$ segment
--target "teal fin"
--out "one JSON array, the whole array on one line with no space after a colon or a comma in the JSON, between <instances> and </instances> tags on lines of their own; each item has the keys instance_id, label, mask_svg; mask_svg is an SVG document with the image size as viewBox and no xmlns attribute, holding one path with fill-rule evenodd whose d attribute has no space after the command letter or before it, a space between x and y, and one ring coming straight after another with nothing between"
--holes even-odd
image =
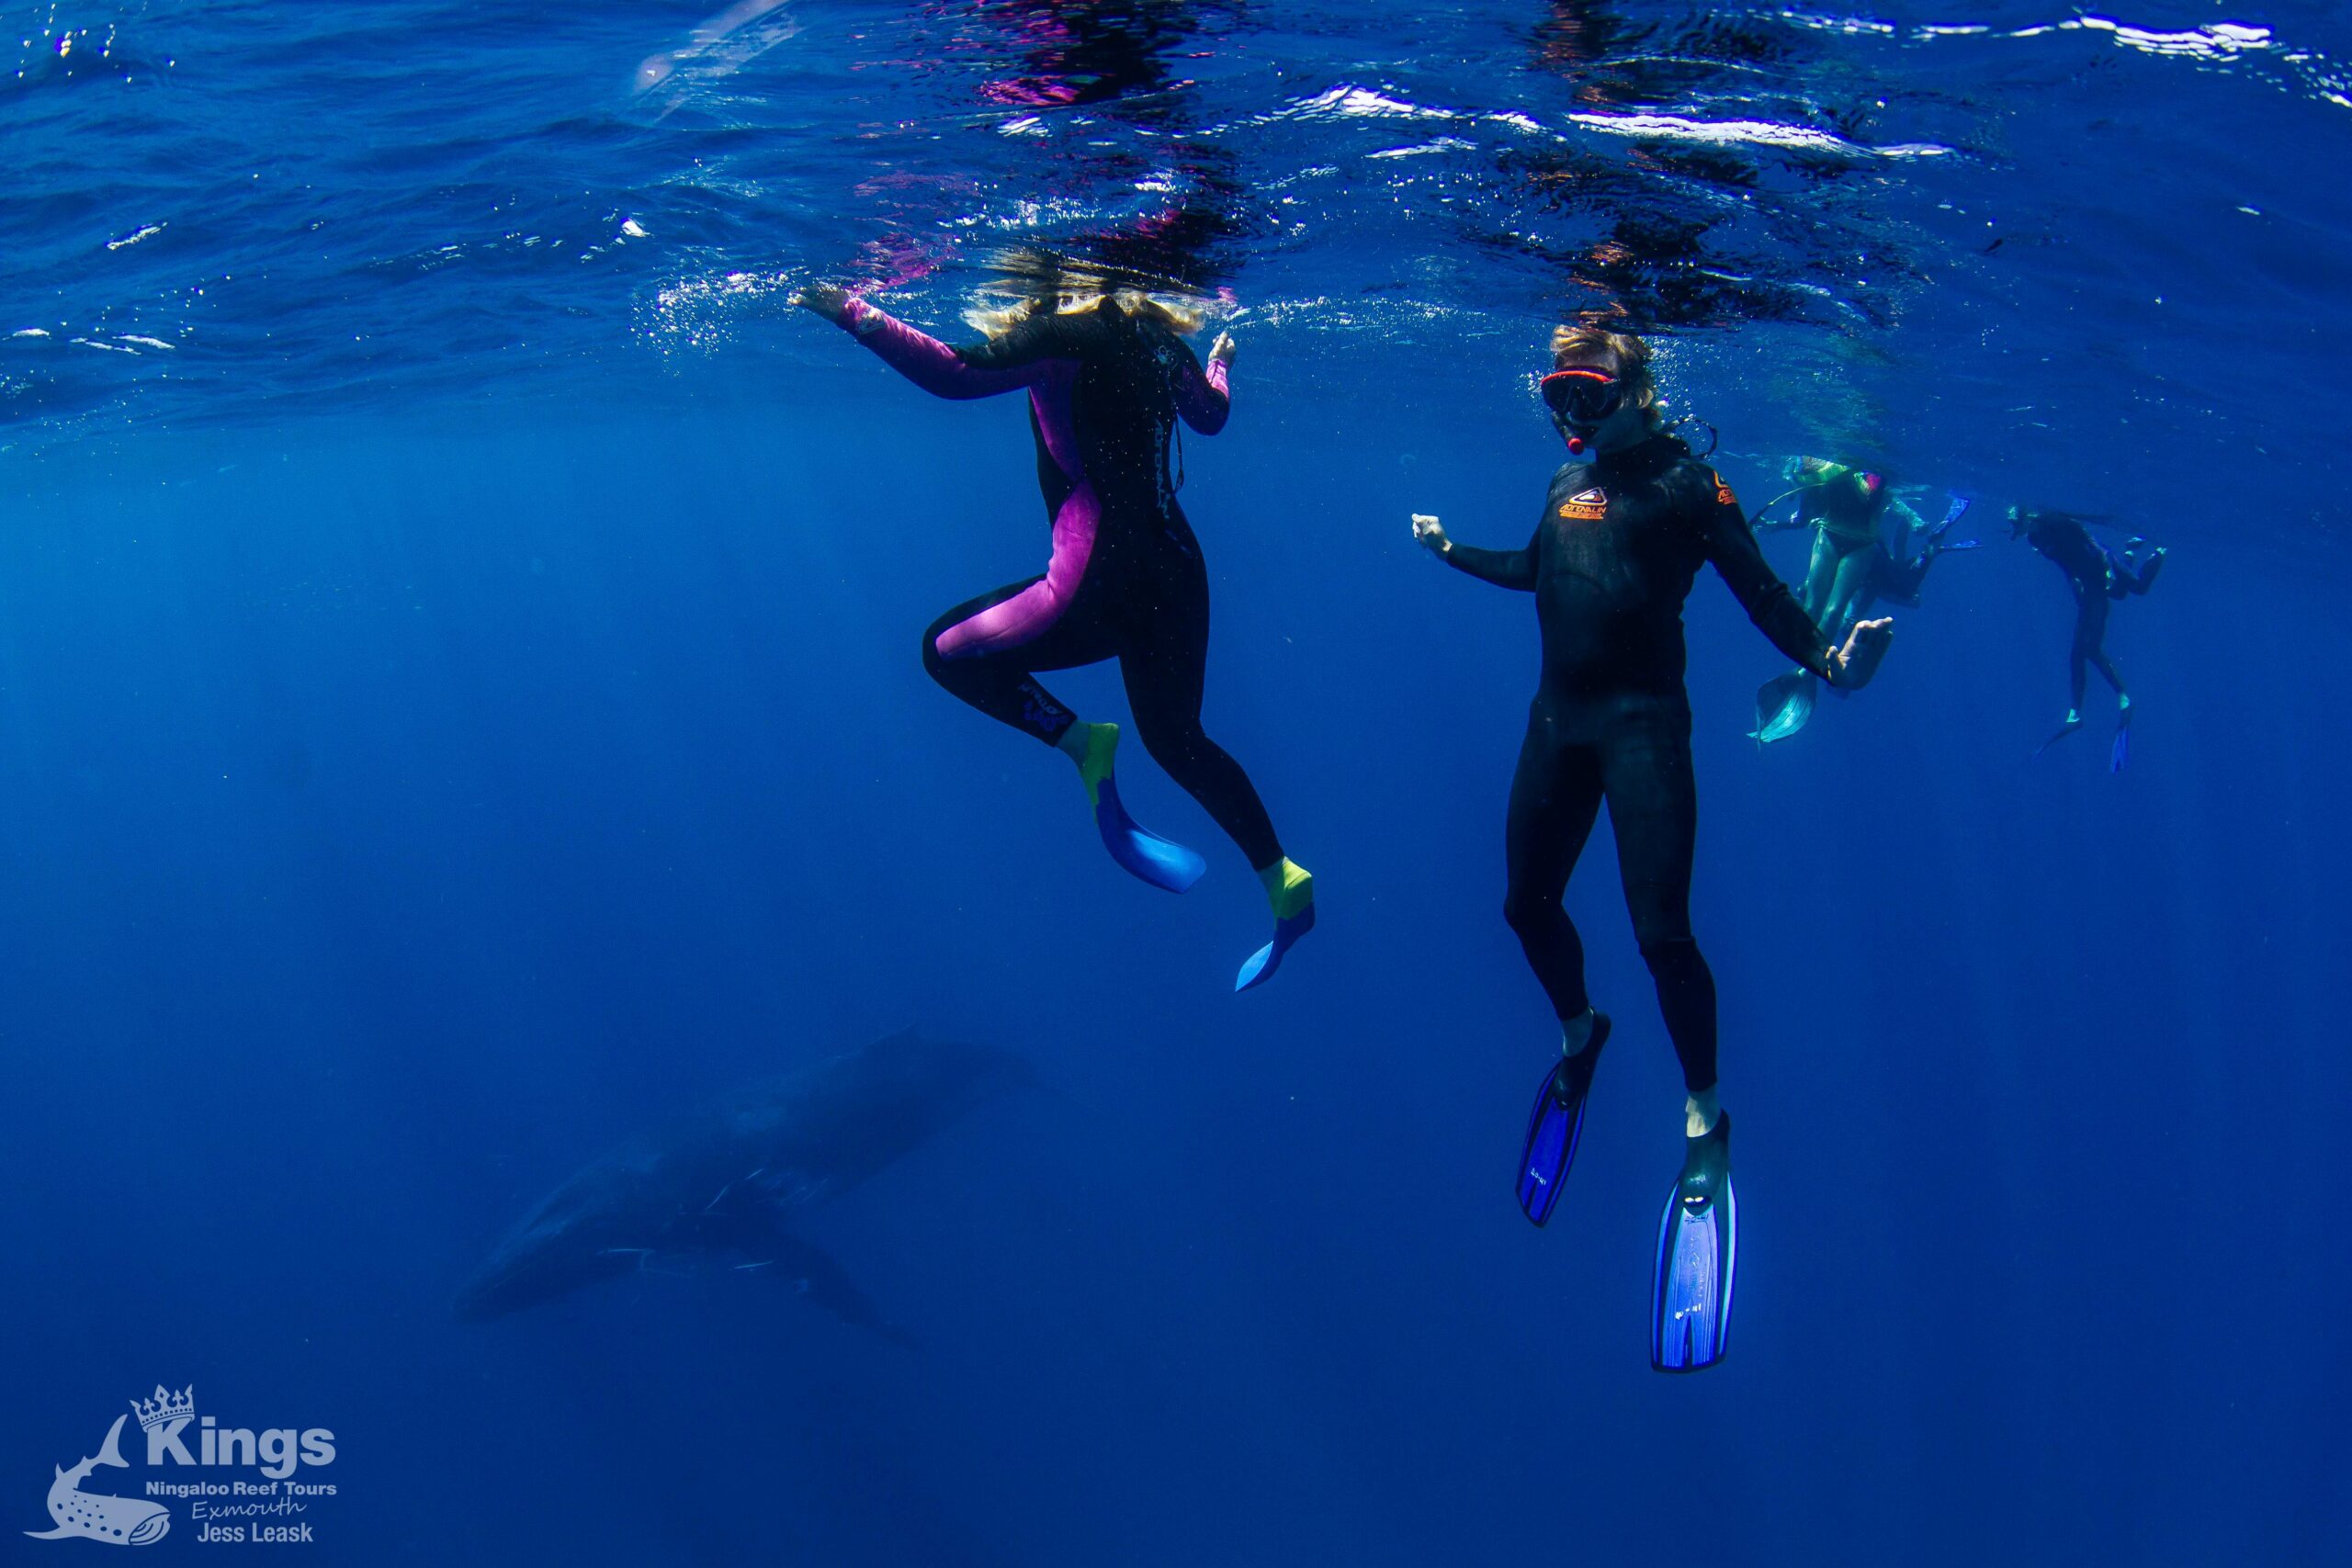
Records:
<instances>
[{"instance_id":1,"label":"teal fin","mask_svg":"<svg viewBox=\"0 0 2352 1568\"><path fill-rule=\"evenodd\" d=\"M1757 728L1749 734L1762 745L1791 738L1805 727L1813 714L1817 695L1818 679L1809 671L1794 671L1762 684L1757 694Z\"/></svg>"}]
</instances>

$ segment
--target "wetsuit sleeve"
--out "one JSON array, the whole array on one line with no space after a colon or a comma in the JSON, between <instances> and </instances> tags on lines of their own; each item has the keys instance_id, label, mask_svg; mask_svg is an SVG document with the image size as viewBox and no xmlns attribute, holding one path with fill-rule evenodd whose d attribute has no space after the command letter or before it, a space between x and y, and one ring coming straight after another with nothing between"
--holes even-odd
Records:
<instances>
[{"instance_id":1,"label":"wetsuit sleeve","mask_svg":"<svg viewBox=\"0 0 2352 1568\"><path fill-rule=\"evenodd\" d=\"M1817 626L1765 559L1739 503L1721 479L1712 476L1713 496L1699 498L1696 508L1703 551L1753 622L1784 656L1834 684L1832 650Z\"/></svg>"},{"instance_id":2,"label":"wetsuit sleeve","mask_svg":"<svg viewBox=\"0 0 2352 1568\"><path fill-rule=\"evenodd\" d=\"M1230 411L1229 371L1227 361L1213 359L1204 370L1190 346L1178 340L1170 389L1178 413L1189 426L1204 434L1215 434L1224 427Z\"/></svg>"},{"instance_id":3,"label":"wetsuit sleeve","mask_svg":"<svg viewBox=\"0 0 2352 1568\"><path fill-rule=\"evenodd\" d=\"M958 352L854 296L845 308L841 324L886 363L923 389L942 398L970 400L1028 388L1042 379L1051 355L1044 352L1022 352L1043 346L1026 342L1016 347L994 343Z\"/></svg>"},{"instance_id":4,"label":"wetsuit sleeve","mask_svg":"<svg viewBox=\"0 0 2352 1568\"><path fill-rule=\"evenodd\" d=\"M1537 572L1537 554L1543 536L1540 524L1536 534L1523 549L1510 551L1485 549L1452 542L1440 558L1453 568L1478 579L1505 588L1532 592L1535 587Z\"/></svg>"}]
</instances>

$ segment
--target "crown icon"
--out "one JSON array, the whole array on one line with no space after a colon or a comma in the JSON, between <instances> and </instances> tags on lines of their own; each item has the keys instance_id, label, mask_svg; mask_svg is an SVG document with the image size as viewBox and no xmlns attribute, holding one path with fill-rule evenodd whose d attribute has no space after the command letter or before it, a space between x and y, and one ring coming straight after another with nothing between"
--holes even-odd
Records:
<instances>
[{"instance_id":1,"label":"crown icon","mask_svg":"<svg viewBox=\"0 0 2352 1568\"><path fill-rule=\"evenodd\" d=\"M166 1422L193 1419L195 1413L192 1384L175 1393L158 1384L152 1399L134 1399L130 1402L140 1421L142 1430L151 1429Z\"/></svg>"}]
</instances>

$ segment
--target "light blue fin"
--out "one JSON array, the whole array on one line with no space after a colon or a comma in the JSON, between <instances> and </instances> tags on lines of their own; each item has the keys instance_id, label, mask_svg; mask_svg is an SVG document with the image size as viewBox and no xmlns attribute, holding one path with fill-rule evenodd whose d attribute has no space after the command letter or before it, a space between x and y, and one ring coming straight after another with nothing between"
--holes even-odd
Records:
<instances>
[{"instance_id":1,"label":"light blue fin","mask_svg":"<svg viewBox=\"0 0 2352 1568\"><path fill-rule=\"evenodd\" d=\"M1172 892L1183 893L1200 879L1207 867L1203 857L1190 849L1137 827L1122 806L1114 778L1105 775L1096 786L1095 818L1103 843L1115 863L1140 880Z\"/></svg>"}]
</instances>

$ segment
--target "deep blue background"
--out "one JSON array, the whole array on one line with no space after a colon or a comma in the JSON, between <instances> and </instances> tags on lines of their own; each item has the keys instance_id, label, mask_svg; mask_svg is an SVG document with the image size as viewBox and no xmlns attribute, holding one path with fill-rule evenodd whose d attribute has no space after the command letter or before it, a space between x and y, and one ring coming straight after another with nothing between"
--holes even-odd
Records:
<instances>
[{"instance_id":1,"label":"deep blue background","mask_svg":"<svg viewBox=\"0 0 2352 1568\"><path fill-rule=\"evenodd\" d=\"M2155 595L2120 607L2111 638L2142 701L2133 767L2110 777L2098 732L2029 760L2063 706L2068 597L2049 566L2005 540L1942 564L1877 686L1767 755L1739 733L1774 657L1709 576L1690 612L1703 819L1696 924L1719 976L1747 1243L1733 1359L1704 1378L1657 1378L1643 1348L1656 1211L1679 1160L1679 1085L1600 837L1569 895L1618 1027L1563 1213L1539 1235L1506 1196L1524 1103L1555 1036L1500 916L1500 812L1534 667L1531 604L1441 570L1411 545L1404 514L1431 509L1465 540L1520 542L1556 455L1509 362L1376 362L1349 400L1262 396L1314 347L1273 333L1246 343L1231 432L1191 446L1187 492L1218 593L1209 716L1318 880L1322 925L1270 989L1227 994L1265 918L1248 868L1137 752L1125 774L1138 816L1211 852L1213 875L1182 901L1125 879L1099 852L1067 765L930 687L915 638L940 607L1035 567L1045 547L1019 410L931 404L844 346L809 386L715 385L700 408L582 404L160 436L15 471L0 535L0 1020L6 1063L0 1458L13 1557L87 1550L26 1542L51 1467L87 1453L132 1393L187 1382L224 1422L332 1427L341 1450L311 1562L1413 1563L1703 1552L1718 1562L2318 1562L2340 1533L2346 1260L2331 1217L2351 1077L2328 996L2345 935L2339 558L2194 508L2132 518L2177 546ZM506 1224L575 1167L662 1112L909 1023L1033 1054L1054 1091L995 1105L823 1215L818 1236L915 1337L911 1350L857 1333L759 1283L650 1278L483 1327L451 1321L451 1292ZM1741 453L1789 450L1803 436L1709 361L1681 370ZM1980 471L1993 499L2102 490L2096 452L2065 469ZM1119 716L1112 676L1056 678L1082 712ZM1752 501L1778 487L1737 455L1724 468Z\"/></svg>"}]
</instances>

